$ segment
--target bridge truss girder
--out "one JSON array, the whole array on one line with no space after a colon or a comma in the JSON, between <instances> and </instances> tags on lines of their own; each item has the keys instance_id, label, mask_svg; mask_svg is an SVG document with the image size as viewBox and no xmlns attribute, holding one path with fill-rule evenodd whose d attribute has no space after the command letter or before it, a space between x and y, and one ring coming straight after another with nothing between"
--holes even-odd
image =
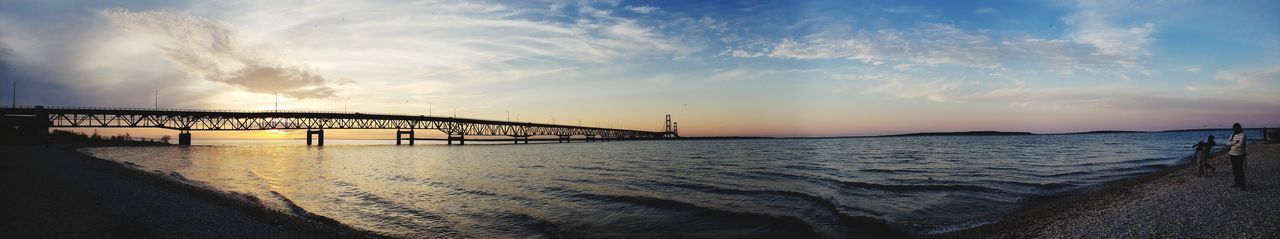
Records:
<instances>
[{"instance_id":1,"label":"bridge truss girder","mask_svg":"<svg viewBox=\"0 0 1280 239\"><path fill-rule=\"evenodd\" d=\"M673 133L633 130L517 122L456 118L398 115L292 112L231 112L140 109L66 108L0 108L0 115L47 115L50 127L152 127L186 131L201 130L260 130L283 129L434 129L450 135L497 136L527 137L532 136L560 136L564 137L578 135L605 138L654 138L669 137Z\"/></svg>"}]
</instances>

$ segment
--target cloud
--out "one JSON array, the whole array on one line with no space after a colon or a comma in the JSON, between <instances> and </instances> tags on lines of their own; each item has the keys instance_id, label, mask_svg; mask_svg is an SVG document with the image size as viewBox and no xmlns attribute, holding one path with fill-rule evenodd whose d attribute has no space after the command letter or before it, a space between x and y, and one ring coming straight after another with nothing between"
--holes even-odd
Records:
<instances>
[{"instance_id":1,"label":"cloud","mask_svg":"<svg viewBox=\"0 0 1280 239\"><path fill-rule=\"evenodd\" d=\"M796 74L804 74L822 71L819 69L806 69L798 68L790 69L768 68L758 68L741 66L739 67L720 69L716 69L710 77L711 80L718 81L748 80L772 78L773 76L785 75L797 78Z\"/></svg>"},{"instance_id":2,"label":"cloud","mask_svg":"<svg viewBox=\"0 0 1280 239\"><path fill-rule=\"evenodd\" d=\"M935 102L948 102L947 93L957 88L961 84L958 82L950 81L944 77L929 81L922 81L910 79L906 77L894 77L885 82L871 87L864 91L864 93L884 93L898 98L907 99L912 99L921 98Z\"/></svg>"},{"instance_id":3,"label":"cloud","mask_svg":"<svg viewBox=\"0 0 1280 239\"><path fill-rule=\"evenodd\" d=\"M315 67L322 72L354 79L359 77L364 85L378 84L398 90L427 91L423 88L403 89L404 84L432 81L451 82L450 89L431 89L432 93L499 82L509 82L545 76L539 73L554 69L574 69L599 64L651 59L669 60L695 51L690 45L667 36L650 24L633 19L617 16L605 6L593 6L590 2L550 8L536 4L525 5L455 1L446 1L392 6L359 2L320 2L307 4L307 11L292 10L297 5L274 2L251 1L244 4L245 12L232 12L223 20L259 31L252 34L287 39L288 46L280 46L291 58ZM278 12L289 12L294 14L283 15Z\"/></svg>"},{"instance_id":4,"label":"cloud","mask_svg":"<svg viewBox=\"0 0 1280 239\"><path fill-rule=\"evenodd\" d=\"M902 72L878 71L862 71L849 73L829 74L828 76L834 79L844 80L862 83L862 89L859 93L887 95L899 99L922 99L935 102L950 102L950 95L954 95L966 82L962 80L951 79L947 77L925 76L918 76ZM841 93L849 89L848 83L841 83Z\"/></svg>"},{"instance_id":5,"label":"cloud","mask_svg":"<svg viewBox=\"0 0 1280 239\"><path fill-rule=\"evenodd\" d=\"M993 14L998 13L998 10L997 10L993 8L979 8L972 11L976 14Z\"/></svg>"},{"instance_id":6,"label":"cloud","mask_svg":"<svg viewBox=\"0 0 1280 239\"><path fill-rule=\"evenodd\" d=\"M1231 82L1236 83L1236 88L1244 88L1255 87L1270 83L1280 83L1280 65L1263 68L1255 68L1231 69L1222 71L1214 75L1214 79Z\"/></svg>"},{"instance_id":7,"label":"cloud","mask_svg":"<svg viewBox=\"0 0 1280 239\"><path fill-rule=\"evenodd\" d=\"M1280 113L1276 111L1257 111L1261 109L1280 109L1280 102L1272 101L1260 101L1255 98L1227 97L1181 97L1116 85L1076 88L1065 87L1055 88L1036 88L1021 86L992 89L987 91L973 94L952 96L953 100L969 102L1012 102L1022 106L1036 105L1056 108L1107 109L1140 112L1149 112L1179 114L1217 114L1228 115L1249 112L1271 114Z\"/></svg>"},{"instance_id":8,"label":"cloud","mask_svg":"<svg viewBox=\"0 0 1280 239\"><path fill-rule=\"evenodd\" d=\"M772 46L754 52L736 48L721 53L722 56L753 57L763 55L768 57L806 60L825 59L847 59L870 65L959 66L974 68L1004 70L1007 64L1028 62L1046 64L1060 74L1071 75L1078 71L1128 78L1131 73L1150 75L1150 71L1143 68L1142 63L1151 55L1147 49L1156 40L1151 36L1157 31L1154 23L1144 23L1127 26L1113 22L1113 18L1124 13L1125 9L1083 0L1061 20L1069 27L1062 36L1057 38L1011 35L983 30L966 30L947 23L922 22L906 29L888 28L859 30L849 34L842 34L842 30L824 31L799 37L785 37L775 41ZM979 8L974 13L996 13L994 8Z\"/></svg>"},{"instance_id":9,"label":"cloud","mask_svg":"<svg viewBox=\"0 0 1280 239\"><path fill-rule=\"evenodd\" d=\"M1124 13L1126 9L1117 9L1115 4L1105 1L1078 1L1075 11L1063 18L1064 23L1069 27L1068 38L1076 42L1092 46L1097 50L1091 54L1116 57L1119 63L1132 66L1139 59L1149 54L1146 49L1153 40L1151 36L1155 31L1155 23L1145 23L1133 26L1119 26L1108 19Z\"/></svg>"},{"instance_id":10,"label":"cloud","mask_svg":"<svg viewBox=\"0 0 1280 239\"><path fill-rule=\"evenodd\" d=\"M142 35L146 39L162 50L164 57L173 62L184 72L195 78L235 85L251 92L264 93L278 92L287 96L301 99L310 98L325 98L334 96L335 89L329 86L335 82L307 70L266 59L239 43L238 35L228 27L215 21L188 15L152 11L140 12L132 12L121 9L112 9L99 12L114 25L131 33Z\"/></svg>"},{"instance_id":11,"label":"cloud","mask_svg":"<svg viewBox=\"0 0 1280 239\"><path fill-rule=\"evenodd\" d=\"M924 24L919 28L915 28L906 32L890 29L884 29L876 31L860 31L852 36L833 36L829 34L812 34L799 39L784 38L771 48L766 55L775 58L806 59L843 59L854 60L873 65L909 63L923 65L954 65L992 69L1002 67L999 61L1001 54L988 37L969 33L948 24Z\"/></svg>"},{"instance_id":12,"label":"cloud","mask_svg":"<svg viewBox=\"0 0 1280 239\"><path fill-rule=\"evenodd\" d=\"M647 14L654 13L659 11L661 10L657 7L651 6L627 6L626 8L631 11L642 14Z\"/></svg>"},{"instance_id":13,"label":"cloud","mask_svg":"<svg viewBox=\"0 0 1280 239\"><path fill-rule=\"evenodd\" d=\"M890 13L899 14L911 13L912 12L920 11L919 7L907 6L896 6L894 7L888 7L880 8L881 11Z\"/></svg>"}]
</instances>

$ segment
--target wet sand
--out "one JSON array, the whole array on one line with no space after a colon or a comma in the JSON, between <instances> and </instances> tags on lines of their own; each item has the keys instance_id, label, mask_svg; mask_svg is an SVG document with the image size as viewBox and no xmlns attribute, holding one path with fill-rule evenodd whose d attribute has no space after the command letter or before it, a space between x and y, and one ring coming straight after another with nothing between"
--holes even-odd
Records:
<instances>
[{"instance_id":1,"label":"wet sand","mask_svg":"<svg viewBox=\"0 0 1280 239\"><path fill-rule=\"evenodd\" d=\"M1212 161L1217 170L1208 177L1197 177L1197 168L1190 163L1168 168L1159 172L1117 182L1098 189L1045 199L999 222L971 229L935 236L943 238L1275 238L1280 237L1280 144L1264 144L1260 142L1250 142L1246 162L1246 177L1247 191L1229 187L1232 183L1231 167L1226 155L1218 153Z\"/></svg>"},{"instance_id":2,"label":"wet sand","mask_svg":"<svg viewBox=\"0 0 1280 239\"><path fill-rule=\"evenodd\" d=\"M331 220L313 215L284 212L263 207L250 197L223 193L177 182L156 174L133 169L128 166L83 155L68 146L0 146L0 197L0 238L376 238L381 236L351 228Z\"/></svg>"}]
</instances>

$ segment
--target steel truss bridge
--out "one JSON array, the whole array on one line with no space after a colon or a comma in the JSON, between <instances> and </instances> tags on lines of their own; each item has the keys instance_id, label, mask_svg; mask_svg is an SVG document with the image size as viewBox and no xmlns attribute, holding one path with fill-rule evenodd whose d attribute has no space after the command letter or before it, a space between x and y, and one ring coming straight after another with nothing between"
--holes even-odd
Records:
<instances>
[{"instance_id":1,"label":"steel truss bridge","mask_svg":"<svg viewBox=\"0 0 1280 239\"><path fill-rule=\"evenodd\" d=\"M465 144L466 136L506 136L516 143L528 143L531 136L557 136L560 142L569 142L573 136L584 136L586 140L659 139L678 137L677 129L673 127L668 114L665 131L651 131L506 121L418 115L371 114L336 112L258 111L230 111L208 110L75 107L18 106L14 107L0 107L0 118L12 125L32 125L45 128L51 127L134 128L161 128L179 130L179 145L190 145L191 131L234 130L307 129L307 144L311 144L313 135L318 136L319 145L323 145L323 130L328 129L397 129L397 144L401 143L403 135L408 135L407 139L412 146L414 139L414 129L438 130L448 135L449 144L456 140L461 144Z\"/></svg>"}]
</instances>

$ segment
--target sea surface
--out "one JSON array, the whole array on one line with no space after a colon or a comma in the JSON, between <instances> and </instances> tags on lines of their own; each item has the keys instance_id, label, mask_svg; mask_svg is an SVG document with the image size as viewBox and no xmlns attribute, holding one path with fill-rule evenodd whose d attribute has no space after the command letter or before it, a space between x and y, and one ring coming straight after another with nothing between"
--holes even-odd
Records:
<instances>
[{"instance_id":1,"label":"sea surface","mask_svg":"<svg viewBox=\"0 0 1280 239\"><path fill-rule=\"evenodd\" d=\"M754 237L812 237L835 238L872 234L886 227L914 234L942 233L993 222L1029 204L1032 199L1077 190L1085 190L1187 161L1192 145L1211 133L1224 143L1227 131L1191 131L1187 132L1009 136L934 136L810 139L691 140L683 141L625 141L578 143L491 144L394 146L391 140L363 141L328 140L325 147L307 147L303 141L199 141L208 144L188 147L111 147L82 149L86 153L104 159L126 162L195 184L253 196L283 212L292 206L360 228L398 237L464 237L487 238L574 236L579 237L690 237L725 238Z\"/></svg>"}]
</instances>

